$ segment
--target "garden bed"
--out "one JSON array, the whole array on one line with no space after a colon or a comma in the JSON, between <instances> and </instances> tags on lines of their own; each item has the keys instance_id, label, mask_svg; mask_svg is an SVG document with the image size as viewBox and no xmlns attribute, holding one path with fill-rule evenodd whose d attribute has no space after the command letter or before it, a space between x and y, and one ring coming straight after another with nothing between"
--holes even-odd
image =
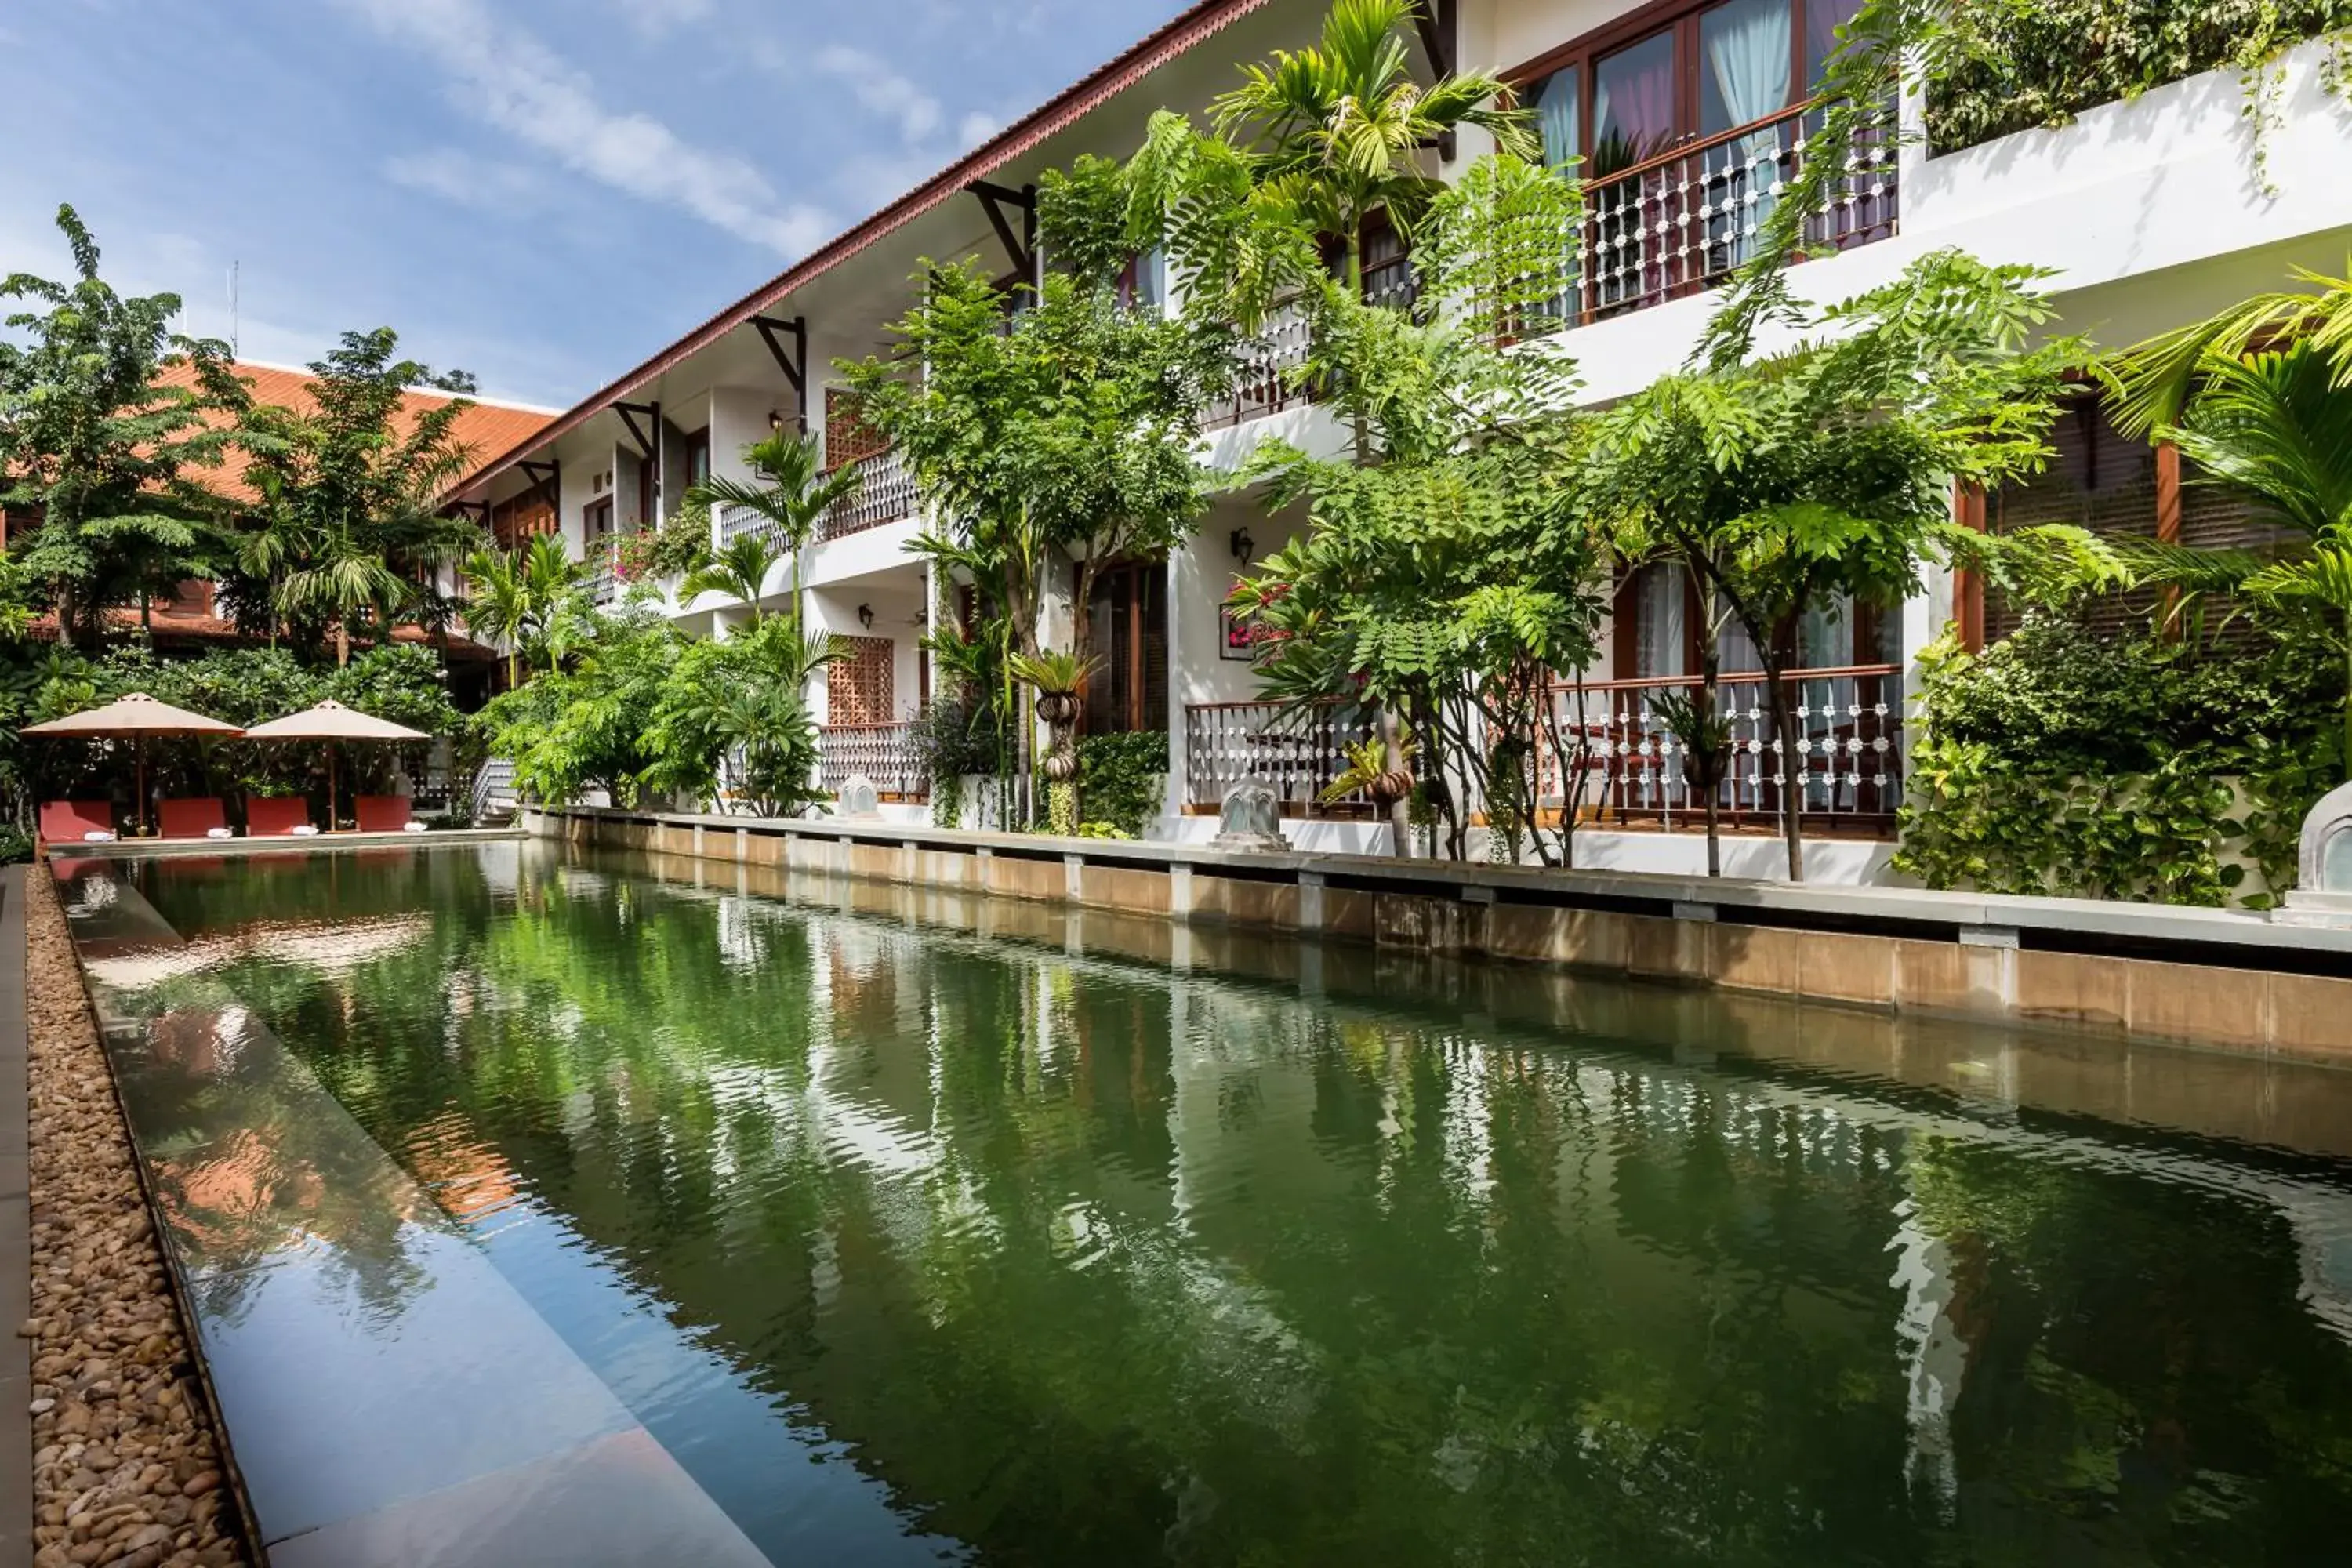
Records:
<instances>
[{"instance_id":1,"label":"garden bed","mask_svg":"<svg viewBox=\"0 0 2352 1568\"><path fill-rule=\"evenodd\" d=\"M32 1314L19 1331L31 1340L37 1568L189 1568L248 1563L230 1476L172 1287L52 879L37 866L26 879Z\"/></svg>"}]
</instances>

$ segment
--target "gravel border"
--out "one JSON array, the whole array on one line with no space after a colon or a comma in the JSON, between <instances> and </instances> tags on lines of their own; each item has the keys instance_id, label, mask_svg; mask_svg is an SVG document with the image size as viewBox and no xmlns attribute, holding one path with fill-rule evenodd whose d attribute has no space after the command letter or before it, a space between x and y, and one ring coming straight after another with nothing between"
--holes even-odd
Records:
<instances>
[{"instance_id":1,"label":"gravel border","mask_svg":"<svg viewBox=\"0 0 2352 1568\"><path fill-rule=\"evenodd\" d=\"M18 1331L31 1340L36 1568L218 1568L251 1563L205 1390L198 1375L51 875L37 865L26 876L32 1311Z\"/></svg>"}]
</instances>

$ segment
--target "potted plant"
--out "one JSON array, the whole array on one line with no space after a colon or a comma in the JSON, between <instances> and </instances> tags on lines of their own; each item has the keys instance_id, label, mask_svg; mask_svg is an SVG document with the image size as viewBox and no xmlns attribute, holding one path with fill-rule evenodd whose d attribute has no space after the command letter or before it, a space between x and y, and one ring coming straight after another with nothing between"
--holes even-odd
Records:
<instances>
[{"instance_id":1,"label":"potted plant","mask_svg":"<svg viewBox=\"0 0 2352 1568\"><path fill-rule=\"evenodd\" d=\"M1411 769L1417 747L1409 731L1400 722L1395 741L1400 766L1389 767L1387 745L1378 735L1346 744L1344 751L1348 765L1321 794L1320 801L1328 805L1360 791L1383 809L1410 795L1416 782Z\"/></svg>"}]
</instances>

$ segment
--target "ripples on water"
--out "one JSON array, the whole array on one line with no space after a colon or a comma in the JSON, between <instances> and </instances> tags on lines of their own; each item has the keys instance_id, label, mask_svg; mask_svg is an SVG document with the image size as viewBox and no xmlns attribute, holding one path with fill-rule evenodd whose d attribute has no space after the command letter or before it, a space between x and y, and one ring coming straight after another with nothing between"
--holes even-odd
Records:
<instances>
[{"instance_id":1,"label":"ripples on water","mask_svg":"<svg viewBox=\"0 0 2352 1568\"><path fill-rule=\"evenodd\" d=\"M148 863L141 886L192 945L180 971L131 976L149 987L217 982L268 1023L778 1563L2262 1563L2335 1558L2352 1510L2352 1075L1832 1013L1118 921L838 884L738 884L736 868L582 859L501 847L255 869ZM221 1202L260 1183L315 1194L299 1243L365 1254L385 1245L289 1140L222 1152Z\"/></svg>"}]
</instances>

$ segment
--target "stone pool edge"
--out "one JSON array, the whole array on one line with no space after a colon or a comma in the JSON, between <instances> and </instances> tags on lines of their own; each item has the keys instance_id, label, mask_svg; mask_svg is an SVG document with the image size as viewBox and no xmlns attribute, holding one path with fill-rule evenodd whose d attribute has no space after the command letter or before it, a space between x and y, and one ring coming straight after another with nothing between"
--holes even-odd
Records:
<instances>
[{"instance_id":1,"label":"stone pool edge","mask_svg":"<svg viewBox=\"0 0 2352 1568\"><path fill-rule=\"evenodd\" d=\"M843 819L789 820L573 807L525 809L519 825L533 837L1169 919L1321 936L1450 955L1538 963L1648 982L1784 996L1815 1004L2115 1035L2270 1058L2352 1067L2352 931L2282 925L2237 911L1879 888L1821 888L1616 871L1565 871L1317 854L1236 852L1199 846L979 833Z\"/></svg>"},{"instance_id":2,"label":"stone pool edge","mask_svg":"<svg viewBox=\"0 0 2352 1568\"><path fill-rule=\"evenodd\" d=\"M154 1250L183 1352L203 1405L199 1436L209 1439L211 1458L232 1504L236 1522L227 1535L238 1561L266 1565L268 1558L242 1472L229 1440L227 1425L212 1377L201 1335L195 1331L196 1314L175 1248L167 1243L162 1208L144 1158L138 1147L110 1055L105 1049L95 1003L57 883L46 865L28 866L16 889L23 891L23 957L26 981L27 1117L29 1124L31 1064L30 988L34 981L33 945L37 929L58 947L75 992L67 1005L88 1033L79 1043L94 1057L104 1079L104 1094L112 1113L108 1124L134 1182L148 1226L137 1242ZM31 1150L28 1124L27 1194L29 1218ZM38 1498L36 1494L34 1522L38 1523Z\"/></svg>"}]
</instances>

